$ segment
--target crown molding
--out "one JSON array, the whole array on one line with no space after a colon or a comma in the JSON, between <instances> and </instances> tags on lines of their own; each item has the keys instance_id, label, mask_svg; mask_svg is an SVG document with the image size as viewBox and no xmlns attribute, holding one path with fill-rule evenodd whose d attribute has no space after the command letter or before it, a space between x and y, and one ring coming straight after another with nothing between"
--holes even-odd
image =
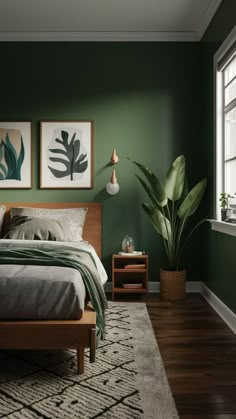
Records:
<instances>
[{"instance_id":1,"label":"crown molding","mask_svg":"<svg viewBox=\"0 0 236 419\"><path fill-rule=\"evenodd\" d=\"M210 23L214 16L217 10L221 4L222 2L222 0L212 0L207 9L196 32L196 34L200 40L203 36Z\"/></svg>"},{"instance_id":2,"label":"crown molding","mask_svg":"<svg viewBox=\"0 0 236 419\"><path fill-rule=\"evenodd\" d=\"M0 32L0 42L195 42L199 41L199 36L194 32L122 32Z\"/></svg>"},{"instance_id":3,"label":"crown molding","mask_svg":"<svg viewBox=\"0 0 236 419\"><path fill-rule=\"evenodd\" d=\"M127 32L115 31L100 32L90 31L85 32L75 31L76 32L61 31L0 31L0 42L196 42L200 41L215 14L222 1L223 0L212 0L203 17L201 23L196 31L176 32L160 32L156 31L152 32L151 31L135 32L131 31Z\"/></svg>"}]
</instances>

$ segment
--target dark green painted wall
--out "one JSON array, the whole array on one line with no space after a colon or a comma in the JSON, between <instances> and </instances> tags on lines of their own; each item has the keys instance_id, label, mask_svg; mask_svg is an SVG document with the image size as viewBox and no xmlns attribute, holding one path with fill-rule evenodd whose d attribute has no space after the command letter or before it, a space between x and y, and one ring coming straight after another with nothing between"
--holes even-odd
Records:
<instances>
[{"instance_id":1,"label":"dark green painted wall","mask_svg":"<svg viewBox=\"0 0 236 419\"><path fill-rule=\"evenodd\" d=\"M110 273L111 253L119 250L123 236L128 233L135 238L138 249L144 249L150 254L151 280L157 281L161 258L164 264L160 240L146 219L140 205L143 196L134 175L135 170L126 158L128 156L146 164L154 171L163 175L174 158L182 152L187 156L190 182L195 182L205 175L199 162L205 160L205 168L208 156L202 157L201 122L200 106L201 96L201 74L199 74L200 44L196 43L21 43L0 43L1 60L0 73L0 120L33 120L34 162L34 189L26 191L1 190L1 201L23 201L27 202L48 201L98 201L103 203L103 262ZM39 190L39 120L69 120L93 119L95 128L95 187L91 190ZM188 249L188 278L198 280L202 267L201 233L197 233ZM114 197L109 197L103 190L111 175L111 167L106 167L114 146L121 160L116 170L120 186L120 193Z\"/></svg>"},{"instance_id":2,"label":"dark green painted wall","mask_svg":"<svg viewBox=\"0 0 236 419\"><path fill-rule=\"evenodd\" d=\"M143 214L140 205L143 195L134 176L134 167L126 160L128 156L145 163L154 171L163 175L171 162L178 154L184 153L187 158L189 179L192 184L207 174L209 182L208 199L202 212L212 216L213 188L213 59L214 53L236 23L236 0L224 0L206 33L201 43L24 43L0 43L1 62L0 71L0 120L33 120L34 166L34 186L32 190L1 190L1 201L35 202L40 201L98 201L103 203L103 262L110 273L111 254L119 249L123 236L128 233L134 237L139 249L144 249L150 254L151 280L158 280L158 270L164 259L161 243ZM95 187L91 190L39 190L39 120L68 120L93 119L95 126ZM189 246L185 260L188 271L188 278L192 280L206 279L207 284L232 310L236 311L236 266L234 255L236 238L213 232L207 224L196 233ZM117 170L121 193L111 198L105 193L104 188L111 174L111 168L107 166L113 147L116 147L120 160Z\"/></svg>"},{"instance_id":3,"label":"dark green painted wall","mask_svg":"<svg viewBox=\"0 0 236 419\"><path fill-rule=\"evenodd\" d=\"M208 164L206 169L209 181L209 214L213 217L213 200L214 163L213 110L213 57L216 51L232 29L236 24L236 4L235 0L224 0L217 12L202 40L201 44L202 52L202 64L203 73L202 77L203 83L203 111L204 116L203 125L203 150L204 156L208 156ZM236 313L236 261L235 256L236 242L236 238L210 230L210 226L208 226L208 231L204 239L206 252L204 260L205 268L205 272L204 276L207 286L227 305Z\"/></svg>"}]
</instances>

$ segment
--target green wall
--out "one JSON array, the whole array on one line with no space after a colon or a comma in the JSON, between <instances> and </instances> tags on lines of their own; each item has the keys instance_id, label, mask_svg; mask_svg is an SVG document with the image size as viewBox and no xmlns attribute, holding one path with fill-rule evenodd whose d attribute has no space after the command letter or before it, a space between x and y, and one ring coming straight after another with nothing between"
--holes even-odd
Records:
<instances>
[{"instance_id":1,"label":"green wall","mask_svg":"<svg viewBox=\"0 0 236 419\"><path fill-rule=\"evenodd\" d=\"M118 251L123 237L127 233L135 238L138 249L145 249L150 255L150 279L156 282L160 265L164 265L165 258L160 240L146 219L140 205L144 196L134 176L135 170L126 158L128 156L146 164L155 172L163 175L173 159L182 152L186 155L190 185L204 176L208 177L208 199L201 211L213 216L213 59L214 53L236 23L236 0L224 0L200 43L1 43L0 90L0 120L33 120L34 185L32 190L1 190L1 201L43 202L58 201L72 202L81 201L97 201L102 203L103 209L102 237L103 261L110 274L111 253ZM94 119L95 133L95 187L91 190L39 190L39 120L75 120ZM205 279L207 284L232 310L236 311L236 265L234 255L236 239L210 230L207 224L197 232L188 247L185 262L190 280ZM107 166L114 146L121 160L117 167L117 174L120 185L120 193L112 198L103 190L111 174L111 167Z\"/></svg>"},{"instance_id":2,"label":"green wall","mask_svg":"<svg viewBox=\"0 0 236 419\"><path fill-rule=\"evenodd\" d=\"M143 195L134 175L135 171L134 166L125 158L128 156L146 164L155 172L163 175L174 158L181 153L186 153L190 182L195 182L205 175L197 160L202 159L201 136L201 116L199 111L201 98L201 77L199 73L200 43L0 43L1 58L0 75L0 120L33 120L34 186L32 190L1 190L1 201L20 201L24 202L55 201L100 201L103 206L103 261L110 274L111 253L119 251L123 235L128 234L134 237L138 248L146 250L150 256L150 279L154 281L158 280L159 267L165 263L160 240L146 219L140 205ZM95 187L91 190L39 190L39 120L78 120L88 119L94 120L95 132L94 144L95 148ZM198 279L202 268L200 233L197 233L188 250L187 266L189 279ZM120 193L112 198L103 190L111 175L111 168L107 166L114 146L120 158L117 168L117 174L120 185Z\"/></svg>"},{"instance_id":3,"label":"green wall","mask_svg":"<svg viewBox=\"0 0 236 419\"><path fill-rule=\"evenodd\" d=\"M203 152L204 156L208 156L207 174L209 181L209 213L212 218L213 214L213 204L214 200L213 193L214 160L213 113L213 57L216 51L232 29L236 24L236 4L235 0L224 0L204 36L201 42L202 63L203 75L202 73L203 86L203 113L204 117L203 124ZM209 224L207 233L205 236L205 259L204 257L205 270L204 277L207 285L226 305L236 312L236 263L235 258L236 238L231 236L209 230L211 229Z\"/></svg>"}]
</instances>

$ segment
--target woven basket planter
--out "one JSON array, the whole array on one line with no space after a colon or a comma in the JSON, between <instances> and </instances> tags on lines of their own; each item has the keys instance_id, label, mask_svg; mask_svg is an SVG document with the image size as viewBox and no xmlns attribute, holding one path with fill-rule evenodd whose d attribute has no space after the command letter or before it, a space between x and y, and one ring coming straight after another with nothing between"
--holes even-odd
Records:
<instances>
[{"instance_id":1,"label":"woven basket planter","mask_svg":"<svg viewBox=\"0 0 236 419\"><path fill-rule=\"evenodd\" d=\"M186 272L185 270L177 271L170 271L162 269L160 271L160 296L161 300L168 301L172 301L181 300L185 298L185 288L186 276Z\"/></svg>"}]
</instances>

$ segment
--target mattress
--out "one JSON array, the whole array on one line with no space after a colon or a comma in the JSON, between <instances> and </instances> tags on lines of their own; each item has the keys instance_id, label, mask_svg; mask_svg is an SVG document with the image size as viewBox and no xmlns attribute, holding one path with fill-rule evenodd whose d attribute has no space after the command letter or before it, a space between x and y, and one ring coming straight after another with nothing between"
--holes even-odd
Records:
<instances>
[{"instance_id":1,"label":"mattress","mask_svg":"<svg viewBox=\"0 0 236 419\"><path fill-rule=\"evenodd\" d=\"M43 319L80 319L84 311L86 296L86 290L80 273L76 269L68 267L30 265L18 265L6 264L0 266L0 319L36 320ZM83 250L89 253L95 262L98 275L103 286L107 279L107 275L104 268L93 247L86 242L57 242L21 240L2 240L0 242L0 247L20 247L24 246L43 249L55 249L59 246L63 245L69 248L75 248Z\"/></svg>"}]
</instances>

